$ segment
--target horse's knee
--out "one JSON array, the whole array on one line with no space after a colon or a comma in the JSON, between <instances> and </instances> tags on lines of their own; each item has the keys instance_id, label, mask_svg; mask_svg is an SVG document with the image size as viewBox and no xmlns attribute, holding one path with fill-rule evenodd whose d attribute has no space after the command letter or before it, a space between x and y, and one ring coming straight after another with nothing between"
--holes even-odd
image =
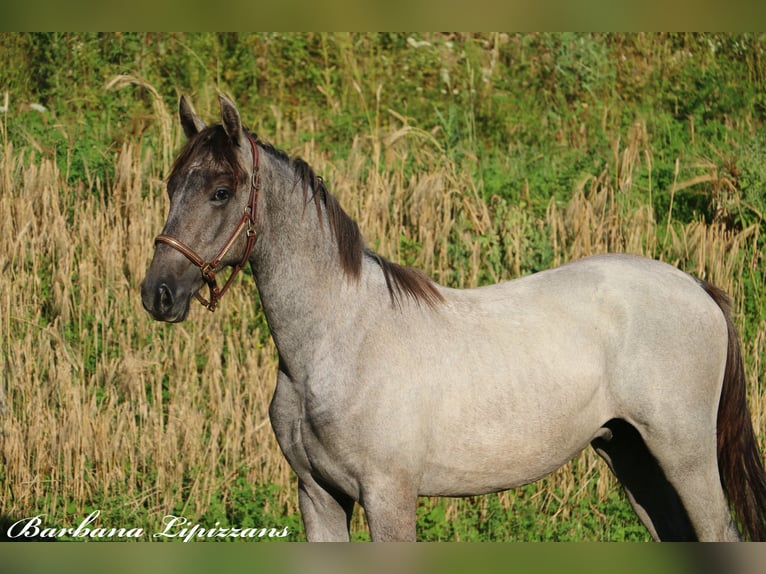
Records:
<instances>
[{"instance_id":1,"label":"horse's knee","mask_svg":"<svg viewBox=\"0 0 766 574\"><path fill-rule=\"evenodd\" d=\"M365 509L371 537L373 541L395 541L414 542L416 538L416 506L403 505L387 509L373 507Z\"/></svg>"}]
</instances>

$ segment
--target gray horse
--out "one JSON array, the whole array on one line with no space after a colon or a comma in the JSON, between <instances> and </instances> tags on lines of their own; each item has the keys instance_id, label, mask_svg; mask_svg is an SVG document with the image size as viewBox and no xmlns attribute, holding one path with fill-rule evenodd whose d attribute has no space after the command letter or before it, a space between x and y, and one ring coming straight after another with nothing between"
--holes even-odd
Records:
<instances>
[{"instance_id":1,"label":"gray horse","mask_svg":"<svg viewBox=\"0 0 766 574\"><path fill-rule=\"evenodd\" d=\"M194 295L213 310L230 283L219 289L215 275L222 267L251 265L279 358L279 375L269 415L280 447L299 479L299 501L309 541L348 540L350 518L355 501L364 507L373 540L415 540L417 496L462 496L502 491L541 479L591 444L621 481L638 516L656 540L738 540L740 533L730 513L730 504L746 538L765 539L766 479L746 403L742 359L726 296L718 289L657 261L626 255L595 256L503 284L461 291L440 286L418 271L389 262L366 247L357 227L309 166L261 142L243 128L235 104L221 96L222 124L207 127L182 97L179 117L188 140L168 179L170 211L141 290L144 307L159 321L184 321ZM198 294L207 285L209 300Z\"/></svg>"}]
</instances>

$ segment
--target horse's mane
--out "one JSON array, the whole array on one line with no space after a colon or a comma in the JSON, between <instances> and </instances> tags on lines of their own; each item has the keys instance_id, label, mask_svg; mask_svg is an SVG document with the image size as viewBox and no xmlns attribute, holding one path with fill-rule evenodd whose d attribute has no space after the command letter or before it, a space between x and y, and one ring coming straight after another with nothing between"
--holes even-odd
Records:
<instances>
[{"instance_id":1,"label":"horse's mane","mask_svg":"<svg viewBox=\"0 0 766 574\"><path fill-rule=\"evenodd\" d=\"M240 163L236 151L224 129L221 125L214 125L204 129L189 139L187 141L172 165L167 180L169 184L193 158L198 156L204 150L210 152L214 164L228 168L235 180L241 184L248 174Z\"/></svg>"},{"instance_id":2,"label":"horse's mane","mask_svg":"<svg viewBox=\"0 0 766 574\"><path fill-rule=\"evenodd\" d=\"M272 145L259 140L255 134L247 134L257 141L261 149L275 159L292 167L297 179L301 181L305 204L314 201L317 216L322 222L322 208L326 212L330 230L337 245L342 269L349 278L359 280L364 256L373 261L382 269L392 304L400 307L406 297L418 302L422 302L432 307L444 300L435 283L421 271L391 262L366 247L357 223L345 213L335 197L329 192L322 178L318 176L307 162L300 158L292 158ZM247 172L239 162L238 155L221 125L214 125L204 129L189 139L172 166L168 179L169 183L190 160L204 149L210 151L213 162L231 170L233 178L241 183Z\"/></svg>"},{"instance_id":3,"label":"horse's mane","mask_svg":"<svg viewBox=\"0 0 766 574\"><path fill-rule=\"evenodd\" d=\"M342 267L347 276L357 280L360 276L363 257L372 260L382 269L392 304L397 307L401 307L403 298L407 297L417 302L422 302L432 307L444 300L433 281L419 270L393 263L365 246L363 238L356 222L346 214L335 197L328 191L323 179L315 173L309 164L300 158L291 158L268 145L263 147L268 153L276 153L279 157L288 158L295 171L296 175L303 184L304 201L308 204L312 199L316 207L316 212L321 222L321 209L325 209L329 226L336 242Z\"/></svg>"}]
</instances>

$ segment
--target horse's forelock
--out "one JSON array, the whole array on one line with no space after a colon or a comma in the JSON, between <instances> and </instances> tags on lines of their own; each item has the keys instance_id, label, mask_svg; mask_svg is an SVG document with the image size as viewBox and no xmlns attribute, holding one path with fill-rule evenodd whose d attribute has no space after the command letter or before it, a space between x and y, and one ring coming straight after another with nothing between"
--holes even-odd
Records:
<instances>
[{"instance_id":1,"label":"horse's forelock","mask_svg":"<svg viewBox=\"0 0 766 574\"><path fill-rule=\"evenodd\" d=\"M240 157L235 147L221 125L214 125L204 129L189 139L172 165L168 179L170 181L192 164L205 158L211 163L210 168L219 167L231 172L234 180L241 183L247 178L246 170L240 161Z\"/></svg>"}]
</instances>

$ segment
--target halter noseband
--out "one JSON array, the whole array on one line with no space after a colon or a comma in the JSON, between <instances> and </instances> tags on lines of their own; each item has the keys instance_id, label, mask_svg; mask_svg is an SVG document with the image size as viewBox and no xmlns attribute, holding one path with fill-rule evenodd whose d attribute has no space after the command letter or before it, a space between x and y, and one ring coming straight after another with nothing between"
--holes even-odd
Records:
<instances>
[{"instance_id":1,"label":"halter noseband","mask_svg":"<svg viewBox=\"0 0 766 574\"><path fill-rule=\"evenodd\" d=\"M209 300L207 300L197 291L194 296L204 307L211 311L215 311L217 304L228 289L237 274L247 263L256 239L255 223L258 197L260 186L259 155L258 147L252 137L248 135L253 157L253 170L251 178L250 194L247 205L236 227L225 244L214 258L207 262L203 259L191 248L174 237L164 234L158 235L155 239L155 246L160 243L166 244L180 252L196 266L200 268L202 276L209 289ZM222 260L234 244L244 228L246 236L246 246L242 257L238 263L233 266L233 270L223 287L219 290L216 279L216 271Z\"/></svg>"}]
</instances>

